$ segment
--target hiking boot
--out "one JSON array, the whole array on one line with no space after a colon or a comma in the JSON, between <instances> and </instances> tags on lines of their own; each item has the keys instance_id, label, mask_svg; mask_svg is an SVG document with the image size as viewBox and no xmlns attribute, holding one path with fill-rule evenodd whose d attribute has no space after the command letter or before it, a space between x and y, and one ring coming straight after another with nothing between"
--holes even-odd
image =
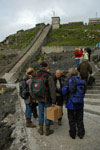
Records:
<instances>
[{"instance_id":1,"label":"hiking boot","mask_svg":"<svg viewBox=\"0 0 100 150\"><path fill-rule=\"evenodd\" d=\"M43 129L43 125L39 125L38 133L41 135L43 135L44 134Z\"/></svg>"},{"instance_id":2,"label":"hiking boot","mask_svg":"<svg viewBox=\"0 0 100 150\"><path fill-rule=\"evenodd\" d=\"M75 139L75 136L70 135L71 138L74 139Z\"/></svg>"},{"instance_id":3,"label":"hiking boot","mask_svg":"<svg viewBox=\"0 0 100 150\"><path fill-rule=\"evenodd\" d=\"M84 135L85 134L78 134L79 138L82 139L83 139Z\"/></svg>"},{"instance_id":4,"label":"hiking boot","mask_svg":"<svg viewBox=\"0 0 100 150\"><path fill-rule=\"evenodd\" d=\"M50 130L50 125L46 125L46 130L45 135L47 136L54 133L54 130Z\"/></svg>"},{"instance_id":5,"label":"hiking boot","mask_svg":"<svg viewBox=\"0 0 100 150\"><path fill-rule=\"evenodd\" d=\"M37 127L35 126L37 125L32 124L31 119L27 118L26 121L26 127L33 128Z\"/></svg>"},{"instance_id":6,"label":"hiking boot","mask_svg":"<svg viewBox=\"0 0 100 150\"><path fill-rule=\"evenodd\" d=\"M73 133L70 131L69 130L69 134L72 139L75 139L76 135L75 130Z\"/></svg>"},{"instance_id":7,"label":"hiking boot","mask_svg":"<svg viewBox=\"0 0 100 150\"><path fill-rule=\"evenodd\" d=\"M83 139L84 135L79 135L79 138L82 139Z\"/></svg>"},{"instance_id":8,"label":"hiking boot","mask_svg":"<svg viewBox=\"0 0 100 150\"><path fill-rule=\"evenodd\" d=\"M52 121L51 120L50 125L54 125L54 122Z\"/></svg>"},{"instance_id":9,"label":"hiking boot","mask_svg":"<svg viewBox=\"0 0 100 150\"><path fill-rule=\"evenodd\" d=\"M78 131L78 135L80 139L84 139L83 138L85 134L85 129L83 127L83 130L81 131L82 132Z\"/></svg>"},{"instance_id":10,"label":"hiking boot","mask_svg":"<svg viewBox=\"0 0 100 150\"><path fill-rule=\"evenodd\" d=\"M62 125L62 121L60 120L58 120L58 125Z\"/></svg>"}]
</instances>

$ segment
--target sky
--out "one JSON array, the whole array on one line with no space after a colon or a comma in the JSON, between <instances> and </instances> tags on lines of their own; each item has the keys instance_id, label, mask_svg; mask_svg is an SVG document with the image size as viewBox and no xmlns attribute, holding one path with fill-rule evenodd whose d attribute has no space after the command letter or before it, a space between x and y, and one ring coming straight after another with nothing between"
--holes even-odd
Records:
<instances>
[{"instance_id":1,"label":"sky","mask_svg":"<svg viewBox=\"0 0 100 150\"><path fill-rule=\"evenodd\" d=\"M51 17L58 16L60 17L61 23L61 24L71 22L78 21L82 21L88 23L90 18L100 17L100 0L0 0L0 41L2 41L8 36L15 33L19 30L24 29L24 30L32 28L38 23L43 23L47 24L52 22Z\"/></svg>"}]
</instances>

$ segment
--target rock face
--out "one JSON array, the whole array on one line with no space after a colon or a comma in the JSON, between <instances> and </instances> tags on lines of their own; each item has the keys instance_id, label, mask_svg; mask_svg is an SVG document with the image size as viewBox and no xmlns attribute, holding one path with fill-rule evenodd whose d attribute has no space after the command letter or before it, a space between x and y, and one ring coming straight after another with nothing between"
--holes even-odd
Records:
<instances>
[{"instance_id":1,"label":"rock face","mask_svg":"<svg viewBox=\"0 0 100 150\"><path fill-rule=\"evenodd\" d=\"M28 63L27 67L30 66L34 68L39 68L39 65L40 61L44 60L45 61L48 63L51 73L56 73L54 72L58 69L61 69L63 71L67 70L71 67L75 65L74 64L75 61L73 57L74 55L75 54L71 52L68 52L64 53L57 53L45 54L41 54L40 58L42 59L37 58L39 59L38 60L32 61L32 60Z\"/></svg>"},{"instance_id":2,"label":"rock face","mask_svg":"<svg viewBox=\"0 0 100 150\"><path fill-rule=\"evenodd\" d=\"M14 128L13 123L14 125L14 119L12 122L13 114L14 114L16 110L15 109L15 104L17 100L17 95L15 91L15 88L11 89L5 88L5 93L1 95L0 96L0 149L9 149L9 147L11 144L13 140L13 138L11 138L11 135Z\"/></svg>"}]
</instances>

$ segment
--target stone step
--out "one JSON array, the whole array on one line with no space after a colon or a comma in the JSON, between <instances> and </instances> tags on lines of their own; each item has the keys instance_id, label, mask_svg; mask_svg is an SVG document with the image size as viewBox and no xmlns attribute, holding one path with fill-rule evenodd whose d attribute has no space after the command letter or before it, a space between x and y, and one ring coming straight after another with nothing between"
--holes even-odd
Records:
<instances>
[{"instance_id":1,"label":"stone step","mask_svg":"<svg viewBox=\"0 0 100 150\"><path fill-rule=\"evenodd\" d=\"M99 83L100 81L100 80L97 79L94 81Z\"/></svg>"},{"instance_id":2,"label":"stone step","mask_svg":"<svg viewBox=\"0 0 100 150\"><path fill-rule=\"evenodd\" d=\"M95 74L94 76L95 78L98 77L100 78L100 74Z\"/></svg>"},{"instance_id":3,"label":"stone step","mask_svg":"<svg viewBox=\"0 0 100 150\"><path fill-rule=\"evenodd\" d=\"M100 106L95 106L97 105L93 106L95 105L85 104L84 108L85 112L87 112L91 114L99 115L100 117Z\"/></svg>"},{"instance_id":4,"label":"stone step","mask_svg":"<svg viewBox=\"0 0 100 150\"><path fill-rule=\"evenodd\" d=\"M86 104L88 104L100 106L100 99L87 98L84 98L85 105Z\"/></svg>"},{"instance_id":5,"label":"stone step","mask_svg":"<svg viewBox=\"0 0 100 150\"><path fill-rule=\"evenodd\" d=\"M92 89L86 91L87 94L92 94L90 93L95 94L100 94L100 90L93 89L91 90Z\"/></svg>"},{"instance_id":6,"label":"stone step","mask_svg":"<svg viewBox=\"0 0 100 150\"><path fill-rule=\"evenodd\" d=\"M92 76L100 76L100 73L97 73Z\"/></svg>"},{"instance_id":7,"label":"stone step","mask_svg":"<svg viewBox=\"0 0 100 150\"><path fill-rule=\"evenodd\" d=\"M100 80L95 80L95 84L98 83L100 84Z\"/></svg>"},{"instance_id":8,"label":"stone step","mask_svg":"<svg viewBox=\"0 0 100 150\"><path fill-rule=\"evenodd\" d=\"M92 85L95 86L100 86L100 83L98 82L96 82Z\"/></svg>"},{"instance_id":9,"label":"stone step","mask_svg":"<svg viewBox=\"0 0 100 150\"><path fill-rule=\"evenodd\" d=\"M100 76L96 77L94 75L95 79L96 80L100 80Z\"/></svg>"},{"instance_id":10,"label":"stone step","mask_svg":"<svg viewBox=\"0 0 100 150\"><path fill-rule=\"evenodd\" d=\"M89 89L93 90L91 89L100 90L100 86L87 86L87 90L91 90Z\"/></svg>"},{"instance_id":11,"label":"stone step","mask_svg":"<svg viewBox=\"0 0 100 150\"><path fill-rule=\"evenodd\" d=\"M85 98L89 98L100 99L100 94L87 94L86 92L85 97Z\"/></svg>"},{"instance_id":12,"label":"stone step","mask_svg":"<svg viewBox=\"0 0 100 150\"><path fill-rule=\"evenodd\" d=\"M94 120L94 119L98 120L99 123L100 121L100 115L97 115L92 113L92 114L88 112L85 112L84 110L84 116L88 118L90 118Z\"/></svg>"}]
</instances>

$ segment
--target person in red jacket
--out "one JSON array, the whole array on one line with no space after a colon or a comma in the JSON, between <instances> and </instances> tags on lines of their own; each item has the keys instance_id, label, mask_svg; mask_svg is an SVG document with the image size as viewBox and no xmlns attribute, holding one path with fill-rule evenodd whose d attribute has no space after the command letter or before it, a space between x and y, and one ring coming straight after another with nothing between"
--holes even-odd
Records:
<instances>
[{"instance_id":1,"label":"person in red jacket","mask_svg":"<svg viewBox=\"0 0 100 150\"><path fill-rule=\"evenodd\" d=\"M80 58L82 57L83 53L80 48L75 48L75 53L74 51L75 57L75 67L77 68L78 67L80 62Z\"/></svg>"}]
</instances>

